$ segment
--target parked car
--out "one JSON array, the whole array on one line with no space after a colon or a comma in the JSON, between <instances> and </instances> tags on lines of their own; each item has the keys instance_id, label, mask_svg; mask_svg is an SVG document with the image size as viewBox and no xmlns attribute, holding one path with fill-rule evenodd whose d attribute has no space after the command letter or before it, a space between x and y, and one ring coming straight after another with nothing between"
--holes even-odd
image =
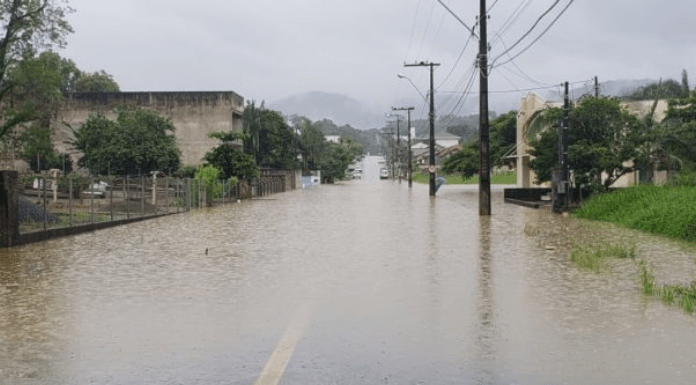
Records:
<instances>
[{"instance_id":1,"label":"parked car","mask_svg":"<svg viewBox=\"0 0 696 385\"><path fill-rule=\"evenodd\" d=\"M380 173L380 179L388 179L389 177L389 173L388 169L384 168L381 168Z\"/></svg>"}]
</instances>

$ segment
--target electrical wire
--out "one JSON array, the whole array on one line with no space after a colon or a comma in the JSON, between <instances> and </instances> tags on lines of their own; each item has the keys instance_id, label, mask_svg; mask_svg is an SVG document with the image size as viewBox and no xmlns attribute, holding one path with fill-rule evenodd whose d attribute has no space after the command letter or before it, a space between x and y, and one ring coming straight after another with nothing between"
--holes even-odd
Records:
<instances>
[{"instance_id":1,"label":"electrical wire","mask_svg":"<svg viewBox=\"0 0 696 385\"><path fill-rule=\"evenodd\" d=\"M503 24L500 29L500 30L495 33L495 35L502 37L512 25L516 22L527 7L531 4L531 0L526 0L520 4L513 12ZM491 45L495 45L495 38L490 43Z\"/></svg>"},{"instance_id":2,"label":"electrical wire","mask_svg":"<svg viewBox=\"0 0 696 385\"><path fill-rule=\"evenodd\" d=\"M510 57L510 59L504 62L498 65L503 65L509 63L532 47L539 39L545 35L548 31L567 10L574 1L575 0L570 0L566 6L556 17L543 32L526 47L519 52L514 56ZM491 68L495 66L495 62L504 54L511 50L505 50L507 51L497 57L490 66Z\"/></svg>"},{"instance_id":3,"label":"electrical wire","mask_svg":"<svg viewBox=\"0 0 696 385\"><path fill-rule=\"evenodd\" d=\"M498 56L502 56L509 52L522 42L525 38L531 34L531 33L544 18L559 4L561 0L556 0L545 12L540 15L527 32L524 33L518 40L502 53Z\"/></svg>"},{"instance_id":4,"label":"electrical wire","mask_svg":"<svg viewBox=\"0 0 696 385\"><path fill-rule=\"evenodd\" d=\"M513 61L509 62L519 71L519 73L514 73L511 69L504 67L502 67L510 72L519 76L527 80L532 83L543 86L546 86L551 85L546 83L540 82L532 78L527 74ZM500 40L503 45L504 48L507 48L502 38ZM491 68L489 68L490 72ZM490 73L489 71L489 75L490 77Z\"/></svg>"},{"instance_id":5,"label":"electrical wire","mask_svg":"<svg viewBox=\"0 0 696 385\"><path fill-rule=\"evenodd\" d=\"M418 18L420 8L423 0L419 0L414 16L409 39L408 47L406 53L407 51L407 57L411 50L413 44L413 40L415 35L416 25Z\"/></svg>"},{"instance_id":6,"label":"electrical wire","mask_svg":"<svg viewBox=\"0 0 696 385\"><path fill-rule=\"evenodd\" d=\"M450 71L441 83L436 88L436 89L440 89L447 81L454 71L462 58L472 38L472 34L471 36L470 34L463 48L460 53L460 54L452 67Z\"/></svg>"}]
</instances>

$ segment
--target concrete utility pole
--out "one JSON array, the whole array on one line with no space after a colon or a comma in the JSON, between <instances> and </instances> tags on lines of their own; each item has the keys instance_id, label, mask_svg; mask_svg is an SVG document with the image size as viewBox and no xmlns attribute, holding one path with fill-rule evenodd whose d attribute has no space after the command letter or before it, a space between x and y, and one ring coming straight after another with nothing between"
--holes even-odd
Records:
<instances>
[{"instance_id":1,"label":"concrete utility pole","mask_svg":"<svg viewBox=\"0 0 696 385\"><path fill-rule=\"evenodd\" d=\"M564 113L559 130L558 153L558 162L560 166L558 181L556 187L556 195L554 205L554 210L560 212L561 212L567 209L569 204L569 178L568 155L568 141L569 119L569 109L570 105L569 100L569 83L565 81L564 86L565 90L564 95Z\"/></svg>"},{"instance_id":2,"label":"concrete utility pole","mask_svg":"<svg viewBox=\"0 0 696 385\"><path fill-rule=\"evenodd\" d=\"M480 167L479 174L480 178L479 189L479 215L484 216L491 215L490 171L489 136L488 85L488 62L487 55L488 51L487 34L487 19L486 0L480 0L480 15L479 20L480 24L479 57L480 81Z\"/></svg>"},{"instance_id":3,"label":"concrete utility pole","mask_svg":"<svg viewBox=\"0 0 696 385\"><path fill-rule=\"evenodd\" d=\"M412 186L412 161L411 138L411 111L414 110L414 107L404 107L398 108L392 107L392 111L401 111L406 110L408 118L407 122L408 134L408 141L407 145L408 149L408 180L409 188L413 187Z\"/></svg>"},{"instance_id":4,"label":"concrete utility pole","mask_svg":"<svg viewBox=\"0 0 696 385\"><path fill-rule=\"evenodd\" d=\"M400 140L400 120L401 116L400 115L396 115L397 121L397 142L396 140L397 145L396 156L397 166L396 168L398 172L398 177L399 185L401 182L401 161Z\"/></svg>"},{"instance_id":5,"label":"concrete utility pole","mask_svg":"<svg viewBox=\"0 0 696 385\"><path fill-rule=\"evenodd\" d=\"M424 66L430 67L430 110L429 114L430 128L430 152L429 171L430 175L429 182L429 196L436 196L436 189L435 180L436 176L435 153L435 145L434 132L435 118L434 95L434 67L441 65L438 63L432 63L421 61L422 62L411 64L404 64L405 67Z\"/></svg>"}]
</instances>

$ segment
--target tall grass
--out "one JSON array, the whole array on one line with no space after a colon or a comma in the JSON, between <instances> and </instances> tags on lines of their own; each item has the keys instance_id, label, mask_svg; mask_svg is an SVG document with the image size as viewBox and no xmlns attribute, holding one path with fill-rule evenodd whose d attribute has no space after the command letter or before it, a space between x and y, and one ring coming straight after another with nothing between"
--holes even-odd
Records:
<instances>
[{"instance_id":1,"label":"tall grass","mask_svg":"<svg viewBox=\"0 0 696 385\"><path fill-rule=\"evenodd\" d=\"M575 212L576 217L617 223L627 227L686 241L696 242L696 186L686 185L650 186L642 185L619 190L610 193L594 196Z\"/></svg>"},{"instance_id":2,"label":"tall grass","mask_svg":"<svg viewBox=\"0 0 696 385\"><path fill-rule=\"evenodd\" d=\"M575 245L571 251L570 256L570 260L579 266L597 272L599 272L606 258L629 258L634 259L636 255L635 246L627 247L622 245L608 244L601 244L597 245Z\"/></svg>"},{"instance_id":3,"label":"tall grass","mask_svg":"<svg viewBox=\"0 0 696 385\"><path fill-rule=\"evenodd\" d=\"M692 315L696 309L696 280L687 285L674 284L660 285L657 284L652 267L648 267L644 259L639 262L641 288L644 294L654 297L658 297L662 302L668 305L675 305L679 307L685 312Z\"/></svg>"}]
</instances>

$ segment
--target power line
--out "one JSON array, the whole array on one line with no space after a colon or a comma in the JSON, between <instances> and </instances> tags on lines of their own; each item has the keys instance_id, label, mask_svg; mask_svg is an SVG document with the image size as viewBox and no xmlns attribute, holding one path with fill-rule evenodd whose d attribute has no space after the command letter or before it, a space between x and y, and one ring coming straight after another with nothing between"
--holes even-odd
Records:
<instances>
[{"instance_id":1,"label":"power line","mask_svg":"<svg viewBox=\"0 0 696 385\"><path fill-rule=\"evenodd\" d=\"M526 0L518 6L503 24L500 29L496 34L497 36L502 37L509 28L514 24L524 11L531 3L531 0ZM492 40L491 45L495 45L495 39Z\"/></svg>"},{"instance_id":2,"label":"power line","mask_svg":"<svg viewBox=\"0 0 696 385\"><path fill-rule=\"evenodd\" d=\"M452 74L456 68L464 54L472 38L472 35L470 35L467 40L464 46L452 68L448 74L441 83L436 89L438 89L442 87L446 82Z\"/></svg>"},{"instance_id":3,"label":"power line","mask_svg":"<svg viewBox=\"0 0 696 385\"><path fill-rule=\"evenodd\" d=\"M561 0L556 0L545 12L541 14L527 32L522 35L518 40L502 53L499 56L499 57L504 55L513 49L525 39L536 27L543 19L545 17L559 4Z\"/></svg>"},{"instance_id":4,"label":"power line","mask_svg":"<svg viewBox=\"0 0 696 385\"><path fill-rule=\"evenodd\" d=\"M567 10L574 1L575 0L570 0L566 7L562 10L546 29L533 41L526 47L514 56L508 60L497 65L503 65L510 62L525 52L535 44L539 39L545 35L548 31L557 21ZM503 55L501 53L493 62L492 67L494 66L496 61Z\"/></svg>"},{"instance_id":5,"label":"power line","mask_svg":"<svg viewBox=\"0 0 696 385\"><path fill-rule=\"evenodd\" d=\"M487 13L491 13L490 12L496 4L497 4L499 0L495 0L493 4L488 8Z\"/></svg>"}]
</instances>

